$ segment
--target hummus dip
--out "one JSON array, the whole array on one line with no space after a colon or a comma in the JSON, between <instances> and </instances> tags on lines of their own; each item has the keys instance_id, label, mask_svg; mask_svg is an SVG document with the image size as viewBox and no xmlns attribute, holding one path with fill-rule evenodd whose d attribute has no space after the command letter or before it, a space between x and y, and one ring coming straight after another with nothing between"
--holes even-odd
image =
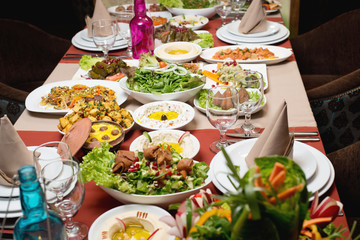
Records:
<instances>
[{"instance_id":1,"label":"hummus dip","mask_svg":"<svg viewBox=\"0 0 360 240\"><path fill-rule=\"evenodd\" d=\"M152 141L151 144L148 138L143 135L138 138L136 142L135 140L131 150L132 151L139 151L143 152L143 150L149 147L154 146L161 144L166 143L170 145L184 158L190 158L194 157L195 150L194 149L194 143L189 134L185 136L180 144L177 142L184 132L178 131L180 132L168 131L159 131L157 132L152 132L150 133Z\"/></svg>"},{"instance_id":2,"label":"hummus dip","mask_svg":"<svg viewBox=\"0 0 360 240\"><path fill-rule=\"evenodd\" d=\"M171 59L181 59L194 57L200 53L201 48L196 44L185 42L175 42L171 43L168 43L157 49L157 54L160 58Z\"/></svg>"},{"instance_id":3,"label":"hummus dip","mask_svg":"<svg viewBox=\"0 0 360 240\"><path fill-rule=\"evenodd\" d=\"M143 216L139 216L139 211L130 211L128 212L111 217L102 224L101 229L98 234L98 239L105 240L113 240L114 235L120 232L124 232L125 228L124 225L125 223L126 227L137 225L135 226L142 226L147 232L152 233L157 230L152 239L169 239L169 235L167 232L169 228L167 224L159 220L159 217L151 213L147 213Z\"/></svg>"}]
</instances>

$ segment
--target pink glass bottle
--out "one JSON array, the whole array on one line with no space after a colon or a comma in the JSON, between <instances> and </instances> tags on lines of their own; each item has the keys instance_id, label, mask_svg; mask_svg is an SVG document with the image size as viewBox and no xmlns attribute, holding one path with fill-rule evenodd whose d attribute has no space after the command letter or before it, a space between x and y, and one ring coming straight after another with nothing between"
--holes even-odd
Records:
<instances>
[{"instance_id":1,"label":"pink glass bottle","mask_svg":"<svg viewBox=\"0 0 360 240\"><path fill-rule=\"evenodd\" d=\"M146 9L145 0L134 0L134 14L135 14L133 18L130 22L130 27L132 42L132 46L133 58L138 59L140 58L141 53L145 52L151 52L153 55L154 47L154 26L151 18L146 15Z\"/></svg>"}]
</instances>

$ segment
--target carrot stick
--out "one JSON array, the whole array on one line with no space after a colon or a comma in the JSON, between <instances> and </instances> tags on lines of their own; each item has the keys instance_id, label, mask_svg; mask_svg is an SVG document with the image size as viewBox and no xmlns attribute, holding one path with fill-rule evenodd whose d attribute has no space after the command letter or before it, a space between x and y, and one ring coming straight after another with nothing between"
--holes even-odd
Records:
<instances>
[{"instance_id":1,"label":"carrot stick","mask_svg":"<svg viewBox=\"0 0 360 240\"><path fill-rule=\"evenodd\" d=\"M257 187L262 187L264 186L260 175L259 177L254 180L254 186ZM255 173L260 173L260 169L257 165L255 171L257 172Z\"/></svg>"},{"instance_id":2,"label":"carrot stick","mask_svg":"<svg viewBox=\"0 0 360 240\"><path fill-rule=\"evenodd\" d=\"M274 165L273 169L269 177L269 181L272 182L274 177L280 172L285 169L284 165L280 164L282 163L276 162Z\"/></svg>"},{"instance_id":3,"label":"carrot stick","mask_svg":"<svg viewBox=\"0 0 360 240\"><path fill-rule=\"evenodd\" d=\"M297 192L303 188L304 186L303 184L299 184L299 185L292 187L276 195L279 200L284 200L292 196ZM274 204L276 203L276 199L275 197L271 197L269 201L270 201L270 203Z\"/></svg>"},{"instance_id":4,"label":"carrot stick","mask_svg":"<svg viewBox=\"0 0 360 240\"><path fill-rule=\"evenodd\" d=\"M217 64L217 69L219 69L222 65L222 63L220 62L218 63Z\"/></svg>"},{"instance_id":5,"label":"carrot stick","mask_svg":"<svg viewBox=\"0 0 360 240\"><path fill-rule=\"evenodd\" d=\"M203 76L204 74L207 78L208 77L214 81L219 83L222 84L224 84L219 80L219 76L218 75L207 70L203 70L202 74L203 72Z\"/></svg>"},{"instance_id":6,"label":"carrot stick","mask_svg":"<svg viewBox=\"0 0 360 240\"><path fill-rule=\"evenodd\" d=\"M283 184L286 177L286 169L281 170L274 178L273 178L271 182L270 182L276 192L278 188L278 187Z\"/></svg>"},{"instance_id":7,"label":"carrot stick","mask_svg":"<svg viewBox=\"0 0 360 240\"><path fill-rule=\"evenodd\" d=\"M304 229L310 226L315 224L324 223L331 222L332 218L333 217L324 217L320 218L316 218L308 220L305 220L303 223L303 224L302 228Z\"/></svg>"},{"instance_id":8,"label":"carrot stick","mask_svg":"<svg viewBox=\"0 0 360 240\"><path fill-rule=\"evenodd\" d=\"M302 235L306 236L311 239L312 237L312 233L307 230L302 230L300 231L301 235Z\"/></svg>"}]
</instances>

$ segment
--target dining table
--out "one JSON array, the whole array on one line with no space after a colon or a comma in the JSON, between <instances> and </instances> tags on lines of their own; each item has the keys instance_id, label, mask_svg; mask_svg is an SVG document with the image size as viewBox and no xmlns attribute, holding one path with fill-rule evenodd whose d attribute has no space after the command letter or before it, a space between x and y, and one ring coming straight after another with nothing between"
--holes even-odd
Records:
<instances>
[{"instance_id":1,"label":"dining table","mask_svg":"<svg viewBox=\"0 0 360 240\"><path fill-rule=\"evenodd\" d=\"M266 66L268 81L269 85L265 92L267 103L265 107L260 111L252 115L252 123L261 128L265 128L269 120L271 113L275 111L280 103L285 100L287 104L289 129L299 132L318 131L317 125L312 112L297 64L295 55L293 54L289 58L282 62ZM14 125L15 128L22 139L27 146L36 146L49 141L61 140L63 136L57 128L61 116L54 114L32 112L25 109ZM92 224L100 215L109 210L123 204L109 195L93 182L89 182L85 184L85 197L81 207L73 220L82 222L87 224L90 229ZM215 155L209 148L210 143L220 138L219 131L210 124L205 114L194 107L192 99L186 102L195 108L195 118L187 125L183 129L194 135L200 141L200 150L195 159L210 164ZM69 54L103 54L100 52L92 52L79 49L72 45L46 80L44 84L60 81L71 80L79 68L79 58L71 58ZM231 46L216 37L217 28L221 25L221 19L215 16L202 29L210 32L213 36L215 46ZM126 134L124 142L121 144L120 149L128 150L130 145L143 131L140 126L135 125L133 129ZM128 96L127 100L121 104L123 108L134 111L143 104L130 96ZM334 182L329 189L322 197L329 196L340 202L340 198ZM325 154L324 148L320 137L320 141L310 141L305 143ZM348 228L346 217L343 211L334 221L336 226L341 224ZM267 20L277 22L283 24L282 15L278 12L267 16ZM291 49L291 41L288 39L273 45ZM126 49L110 51L109 55L123 55ZM222 194L211 182L208 186L213 193ZM237 123L228 131L232 131L244 121L244 117L240 117ZM197 61L205 63L203 59L198 58ZM349 235L348 230L344 235ZM79 154L82 154L81 149Z\"/></svg>"}]
</instances>

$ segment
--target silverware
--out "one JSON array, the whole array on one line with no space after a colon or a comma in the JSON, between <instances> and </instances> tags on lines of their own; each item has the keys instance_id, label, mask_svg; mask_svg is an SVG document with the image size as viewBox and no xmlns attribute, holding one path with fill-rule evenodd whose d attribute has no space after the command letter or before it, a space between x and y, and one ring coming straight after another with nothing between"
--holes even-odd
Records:
<instances>
[{"instance_id":1,"label":"silverware","mask_svg":"<svg viewBox=\"0 0 360 240\"><path fill-rule=\"evenodd\" d=\"M320 141L320 138L316 137L303 137L299 138L295 138L296 141L307 142L315 142ZM246 140L246 138L241 138L237 139L227 139L227 141L231 143L235 143L241 141Z\"/></svg>"},{"instance_id":2,"label":"silverware","mask_svg":"<svg viewBox=\"0 0 360 240\"><path fill-rule=\"evenodd\" d=\"M261 133L253 133L249 136L248 136L243 133L226 133L226 135L232 137L249 138L256 138L261 136ZM318 136L318 132L294 132L295 137L302 136Z\"/></svg>"}]
</instances>

